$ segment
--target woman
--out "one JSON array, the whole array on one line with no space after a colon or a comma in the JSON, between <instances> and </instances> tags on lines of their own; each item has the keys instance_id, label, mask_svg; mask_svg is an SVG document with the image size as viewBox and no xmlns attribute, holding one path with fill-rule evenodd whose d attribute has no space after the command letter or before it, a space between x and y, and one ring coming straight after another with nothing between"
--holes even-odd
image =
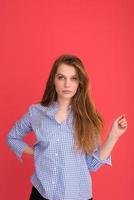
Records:
<instances>
[{"instance_id":1,"label":"woman","mask_svg":"<svg viewBox=\"0 0 134 200\"><path fill-rule=\"evenodd\" d=\"M112 165L111 158L111 151L121 135L127 130L127 122L123 114L114 120L107 138L101 146L100 141L100 136L104 126L103 121L94 104L88 87L89 85L89 81L82 62L79 58L73 55L62 55L56 59L51 70L50 75L47 82L45 91L42 100L38 103L32 104L25 115L19 120L15 124L10 131L7 138L7 142L18 157L21 160L22 153L33 155L35 164L35 172L31 178L32 185L32 190L30 196L30 200L41 200L45 199L52 200L92 200L92 182L90 174L90 171L95 171L105 164ZM33 147L24 142L22 138L31 131L35 133L37 140Z\"/></svg>"}]
</instances>

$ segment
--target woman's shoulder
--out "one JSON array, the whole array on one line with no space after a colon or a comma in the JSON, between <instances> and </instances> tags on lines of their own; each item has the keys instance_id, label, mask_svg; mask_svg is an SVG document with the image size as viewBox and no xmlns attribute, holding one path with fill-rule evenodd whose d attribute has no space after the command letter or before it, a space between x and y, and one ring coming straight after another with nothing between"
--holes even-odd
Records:
<instances>
[{"instance_id":1,"label":"woman's shoulder","mask_svg":"<svg viewBox=\"0 0 134 200\"><path fill-rule=\"evenodd\" d=\"M47 110L48 107L46 106L44 106L39 103L34 103L30 105L29 106L28 108L29 112L33 113L34 112L41 111L45 112L43 111Z\"/></svg>"}]
</instances>

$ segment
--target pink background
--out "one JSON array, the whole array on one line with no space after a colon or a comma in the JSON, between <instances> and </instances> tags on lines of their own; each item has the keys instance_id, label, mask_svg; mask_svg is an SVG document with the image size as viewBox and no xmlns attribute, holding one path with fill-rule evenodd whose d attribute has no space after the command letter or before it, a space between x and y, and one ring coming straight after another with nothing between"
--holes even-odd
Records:
<instances>
[{"instance_id":1,"label":"pink background","mask_svg":"<svg viewBox=\"0 0 134 200\"><path fill-rule=\"evenodd\" d=\"M134 98L133 89L134 82L133 69L134 60L133 59L134 12L133 8L134 4L132 0L68 0L44 1L46 0L0 0L0 7L1 22L0 35L0 67L0 98L0 151L0 199L6 200L10 199L17 200L28 200L31 190L30 178L34 171L33 158L27 155L23 155L23 164L20 163L14 154L10 150L6 143L6 137L10 129L13 125L27 110L29 105L38 101L41 99L51 67L55 58L63 53L69 53L74 54L81 58L89 75L91 83L92 93L97 107L104 119L105 123L105 129L103 135L103 139L105 139L113 120L121 114L125 113L128 123L128 129L118 142L112 153L112 168L106 165L93 174L92 172L93 184L93 192L94 200L127 200L134 199L134 190L132 190L132 183L134 176L133 170L134 168L134 149L133 151L134 142L133 119L132 114L134 114L133 105ZM24 140L32 145L35 139L34 134L28 134Z\"/></svg>"}]
</instances>

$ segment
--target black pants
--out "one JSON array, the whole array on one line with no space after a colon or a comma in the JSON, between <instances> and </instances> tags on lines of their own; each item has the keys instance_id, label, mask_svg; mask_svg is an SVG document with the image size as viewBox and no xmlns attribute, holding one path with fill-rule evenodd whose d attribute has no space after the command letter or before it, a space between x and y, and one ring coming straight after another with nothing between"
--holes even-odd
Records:
<instances>
[{"instance_id":1,"label":"black pants","mask_svg":"<svg viewBox=\"0 0 134 200\"><path fill-rule=\"evenodd\" d=\"M35 187L33 185L31 195L30 194L30 199L28 200L49 200L45 198L41 196L41 195ZM89 199L89 200L93 200L91 199L93 198Z\"/></svg>"}]
</instances>

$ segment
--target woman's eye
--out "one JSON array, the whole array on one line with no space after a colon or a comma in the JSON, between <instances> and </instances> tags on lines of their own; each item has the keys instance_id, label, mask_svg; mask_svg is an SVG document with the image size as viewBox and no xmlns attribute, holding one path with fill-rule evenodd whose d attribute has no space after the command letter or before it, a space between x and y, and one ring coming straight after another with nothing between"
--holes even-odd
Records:
<instances>
[{"instance_id":1,"label":"woman's eye","mask_svg":"<svg viewBox=\"0 0 134 200\"><path fill-rule=\"evenodd\" d=\"M59 75L58 79L62 79L64 77L60 76Z\"/></svg>"},{"instance_id":2,"label":"woman's eye","mask_svg":"<svg viewBox=\"0 0 134 200\"><path fill-rule=\"evenodd\" d=\"M60 76L57 78L60 80L65 78L61 76ZM77 77L73 77L72 80L77 80Z\"/></svg>"},{"instance_id":3,"label":"woman's eye","mask_svg":"<svg viewBox=\"0 0 134 200\"><path fill-rule=\"evenodd\" d=\"M71 78L74 80L77 80L77 78L75 77Z\"/></svg>"}]
</instances>

